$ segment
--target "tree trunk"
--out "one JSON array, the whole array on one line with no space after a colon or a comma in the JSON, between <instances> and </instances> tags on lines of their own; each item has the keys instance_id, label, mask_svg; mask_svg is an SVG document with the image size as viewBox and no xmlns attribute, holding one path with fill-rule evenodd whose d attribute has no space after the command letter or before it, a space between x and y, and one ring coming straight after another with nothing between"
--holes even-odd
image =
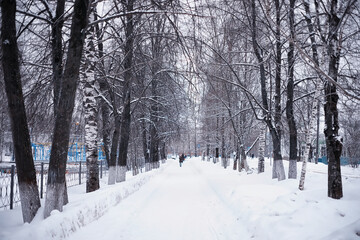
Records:
<instances>
[{"instance_id":1,"label":"tree trunk","mask_svg":"<svg viewBox=\"0 0 360 240\"><path fill-rule=\"evenodd\" d=\"M131 117L130 113L131 93L131 84L133 76L132 72L133 50L133 45L134 39L133 32L134 28L133 15L129 13L126 17L126 25L125 34L126 40L125 44L124 71L123 101L123 109L120 130L120 135L119 154L118 165L120 168L117 175L117 182L121 182L126 180L126 175L127 157L129 141L130 133L130 129ZM126 6L127 12L132 12L134 9L134 0L128 0Z\"/></svg>"},{"instance_id":2,"label":"tree trunk","mask_svg":"<svg viewBox=\"0 0 360 240\"><path fill-rule=\"evenodd\" d=\"M297 179L297 131L296 124L294 116L293 104L294 98L294 67L295 63L294 48L295 35L294 14L295 0L290 0L289 20L289 24L291 40L289 41L288 64L288 76L287 91L286 114L287 119L289 128L289 166L288 179Z\"/></svg>"},{"instance_id":3,"label":"tree trunk","mask_svg":"<svg viewBox=\"0 0 360 240\"><path fill-rule=\"evenodd\" d=\"M110 155L109 168L108 185L112 185L115 184L116 176L116 169L117 153L119 140L120 134L120 117L115 108L114 108L115 122L114 133L113 131L111 150ZM113 101L113 106L116 107L115 103Z\"/></svg>"},{"instance_id":4,"label":"tree trunk","mask_svg":"<svg viewBox=\"0 0 360 240\"><path fill-rule=\"evenodd\" d=\"M158 116L157 118L158 110L156 100L157 99L156 95L157 81L156 79L153 79L152 84L152 92L154 96L153 97L156 101L151 103L151 107L150 114L151 114L150 118L151 122L150 129L150 147L149 145L150 153L150 158L151 168L157 167L156 166L156 164L159 160L159 155L158 151L159 145L159 138L157 129L158 121Z\"/></svg>"},{"instance_id":5,"label":"tree trunk","mask_svg":"<svg viewBox=\"0 0 360 240\"><path fill-rule=\"evenodd\" d=\"M86 67L84 77L84 97L83 102L85 113L85 138L86 160L87 171L86 192L90 192L95 191L99 189L99 177L98 154L98 150L97 137L98 133L97 120L97 102L96 100L97 94L95 90L95 82L96 84L95 75L95 58L94 33L91 28L89 35L85 52L85 59Z\"/></svg>"},{"instance_id":6,"label":"tree trunk","mask_svg":"<svg viewBox=\"0 0 360 240\"><path fill-rule=\"evenodd\" d=\"M107 166L109 166L110 160L110 143L111 145L110 136L111 136L110 131L111 133L110 124L110 107L107 103L106 99L103 99L107 96L106 91L110 91L106 81L107 80L103 78L105 77L95 75L96 79L98 82L100 91L103 97L99 99L99 103L101 111L102 121L102 136L105 156L106 158ZM104 66L103 56L104 56L103 44L102 35L101 33L99 24L95 24L95 28L97 40L98 54L100 59L101 66L99 67L103 68ZM94 19L96 22L97 18L97 13L96 8L93 9L94 13Z\"/></svg>"},{"instance_id":7,"label":"tree trunk","mask_svg":"<svg viewBox=\"0 0 360 240\"><path fill-rule=\"evenodd\" d=\"M318 55L317 43L315 37L316 36L313 23L310 17L311 16L310 9L310 5L308 1L309 0L303 0L305 11L306 12L305 17L308 29L309 35L310 41L311 39L312 58L316 65L316 68L320 68L319 56ZM315 163L319 162L318 161L319 147L319 124L320 116L319 118L320 110L320 100L316 100L318 101L317 110L317 130L316 151L316 156ZM323 80L322 76L318 72L319 77Z\"/></svg>"},{"instance_id":8,"label":"tree trunk","mask_svg":"<svg viewBox=\"0 0 360 240\"><path fill-rule=\"evenodd\" d=\"M65 0L58 0L56 6L56 15L54 19L52 19L51 32L52 36L51 40L52 68L53 91L54 99L53 97L54 115L54 119L56 118L60 96L61 89L62 85L63 69L63 57L64 51L62 41L63 41L62 36L62 30L64 22L64 18ZM66 182L65 182L63 197L63 205L68 204L67 186Z\"/></svg>"},{"instance_id":9,"label":"tree trunk","mask_svg":"<svg viewBox=\"0 0 360 240\"><path fill-rule=\"evenodd\" d=\"M317 86L315 94L315 101L313 101L311 114L308 129L306 133L306 147L304 156L303 161L302 169L300 178L299 189L302 190L304 189L304 185L306 170L306 166L308 161L310 157L311 143L316 130L315 120L317 113L318 104L317 99L320 97L321 93L321 89L320 82Z\"/></svg>"},{"instance_id":10,"label":"tree trunk","mask_svg":"<svg viewBox=\"0 0 360 240\"><path fill-rule=\"evenodd\" d=\"M342 149L342 138L338 135L339 127L337 103L339 98L337 93L335 84L327 80L325 83L325 103L324 107L325 113L325 126L324 132L326 140L326 144L328 163L328 196L335 199L339 199L343 197L340 160ZM338 38L340 19L337 15L337 1L332 1L330 10L328 23L329 25L329 32L327 49L329 58L328 73L330 78L337 82L341 48L341 44Z\"/></svg>"},{"instance_id":11,"label":"tree trunk","mask_svg":"<svg viewBox=\"0 0 360 240\"><path fill-rule=\"evenodd\" d=\"M240 168L239 172L240 171L243 169L245 169L246 173L247 172L249 171L249 167L247 162L247 158L244 147L242 144L240 147Z\"/></svg>"},{"instance_id":12,"label":"tree trunk","mask_svg":"<svg viewBox=\"0 0 360 240\"><path fill-rule=\"evenodd\" d=\"M112 185L115 184L116 180L116 169L117 159L118 149L120 134L120 115L117 110L117 103L115 94L113 90L107 85L107 91L109 92L109 96L111 101L112 109L113 107L114 123L114 129L112 137L110 154L109 163L108 168L109 166L108 185ZM107 82L103 81L104 85Z\"/></svg>"},{"instance_id":13,"label":"tree trunk","mask_svg":"<svg viewBox=\"0 0 360 240\"><path fill-rule=\"evenodd\" d=\"M56 114L51 153L48 172L47 190L45 202L44 216L47 217L50 215L51 211L56 209L60 211L63 211L65 184L65 174L69 141L71 120L74 106L75 95L79 76L79 71L85 35L85 31L88 21L89 0L75 0L74 7L74 13L72 21L69 44L64 74L62 78L61 90L59 98L60 99L57 107Z\"/></svg>"},{"instance_id":14,"label":"tree trunk","mask_svg":"<svg viewBox=\"0 0 360 240\"><path fill-rule=\"evenodd\" d=\"M259 143L258 156L258 173L260 173L264 172L265 168L264 162L265 148L265 143L266 125L262 123L261 122L262 127L260 129Z\"/></svg>"},{"instance_id":15,"label":"tree trunk","mask_svg":"<svg viewBox=\"0 0 360 240\"><path fill-rule=\"evenodd\" d=\"M16 34L15 14L16 12L16 1L8 0L2 0L1 4L2 24L1 33L2 63L6 94L7 94L8 104L10 115L12 133L19 188L23 219L24 222L31 222L35 216L40 206L40 202L36 179L36 174L33 159L28 126L21 83L21 79L19 61L19 55Z\"/></svg>"},{"instance_id":16,"label":"tree trunk","mask_svg":"<svg viewBox=\"0 0 360 240\"><path fill-rule=\"evenodd\" d=\"M130 134L130 125L131 121L130 108L130 78L125 77L125 81L124 100L122 116L120 123L120 133L119 152L117 168L116 175L116 182L122 182L126 180L127 162L128 149ZM126 71L127 72L131 71L130 67L126 69L125 75L127 75Z\"/></svg>"},{"instance_id":17,"label":"tree trunk","mask_svg":"<svg viewBox=\"0 0 360 240\"><path fill-rule=\"evenodd\" d=\"M210 161L210 144L207 144L206 147L206 157L207 161Z\"/></svg>"},{"instance_id":18,"label":"tree trunk","mask_svg":"<svg viewBox=\"0 0 360 240\"><path fill-rule=\"evenodd\" d=\"M225 118L226 117L222 116L222 120L221 137L221 164L226 170L227 166L227 159L225 145Z\"/></svg>"},{"instance_id":19,"label":"tree trunk","mask_svg":"<svg viewBox=\"0 0 360 240\"><path fill-rule=\"evenodd\" d=\"M107 166L109 166L110 162L110 151L109 149L111 144L110 137L110 108L104 99L100 98L99 103L101 111L102 123L102 129L103 149L106 158ZM99 85L100 91L103 95L105 93L106 89L103 85L103 81L105 80L100 80L100 78L97 78Z\"/></svg>"},{"instance_id":20,"label":"tree trunk","mask_svg":"<svg viewBox=\"0 0 360 240\"><path fill-rule=\"evenodd\" d=\"M60 97L61 86L61 82L63 71L63 55L62 34L62 30L64 22L64 18L65 0L58 0L56 7L56 15L52 22L52 39L51 37L52 55L53 84L54 102L54 114L56 117L58 105Z\"/></svg>"},{"instance_id":21,"label":"tree trunk","mask_svg":"<svg viewBox=\"0 0 360 240\"><path fill-rule=\"evenodd\" d=\"M142 139L143 151L145 166L145 171L149 171L149 161L150 163L149 154L149 150L147 136L146 131L147 133L146 123L144 119L145 119L144 115L142 118L143 120L141 121L142 129Z\"/></svg>"},{"instance_id":22,"label":"tree trunk","mask_svg":"<svg viewBox=\"0 0 360 240\"><path fill-rule=\"evenodd\" d=\"M281 137L282 133L281 124L281 73L281 67L282 55L281 50L282 52L281 34L280 30L281 26L281 9L280 2L279 0L275 0L276 14L276 29L275 33L276 45L276 57L275 61L276 65L275 74L275 94L274 98L275 104L274 123L277 135L277 139L278 137L280 144L280 148L281 146Z\"/></svg>"},{"instance_id":23,"label":"tree trunk","mask_svg":"<svg viewBox=\"0 0 360 240\"><path fill-rule=\"evenodd\" d=\"M164 162L165 164L166 158L166 144L164 140L161 141L160 156L163 164Z\"/></svg>"},{"instance_id":24,"label":"tree trunk","mask_svg":"<svg viewBox=\"0 0 360 240\"><path fill-rule=\"evenodd\" d=\"M272 136L273 150L273 165L272 178L276 178L280 181L285 179L285 172L282 159L281 150L281 143L276 130L274 127L269 127L271 136Z\"/></svg>"},{"instance_id":25,"label":"tree trunk","mask_svg":"<svg viewBox=\"0 0 360 240\"><path fill-rule=\"evenodd\" d=\"M282 135L281 122L281 52L282 48L280 27L281 29L281 6L279 0L275 0L276 16L276 29L275 33L276 45L276 57L275 61L276 65L275 78L275 97L274 95L275 102L274 125L274 131L269 127L270 131L272 135L274 155L273 178L278 178L279 181L285 179L285 173L283 164L282 160L281 149L281 139ZM270 118L267 119L270 121Z\"/></svg>"},{"instance_id":26,"label":"tree trunk","mask_svg":"<svg viewBox=\"0 0 360 240\"><path fill-rule=\"evenodd\" d=\"M130 123L131 119L130 110L130 90L129 88L125 96L124 108L123 109L121 122L120 127L120 138L119 149L118 168L117 173L116 182L122 182L126 180L127 160L128 149L130 134Z\"/></svg>"},{"instance_id":27,"label":"tree trunk","mask_svg":"<svg viewBox=\"0 0 360 240\"><path fill-rule=\"evenodd\" d=\"M280 75L277 75L276 80L276 87L275 91L278 96L275 96L275 100L276 102L275 106L274 127L272 120L269 109L268 98L267 100L266 78L264 62L261 50L259 46L257 37L256 16L256 4L255 0L251 0L252 34L252 42L254 51L259 64L260 72L260 80L262 100L263 113L264 119L270 131L272 137L273 145L274 164L273 167L273 178L277 177L279 181L285 179L285 171L283 165L281 151L281 140L280 123L280 119L279 115L281 110L279 106L280 102L279 98L280 94L279 88ZM281 60L277 54L277 64L276 73L280 74L281 67L277 65L281 64ZM275 2L278 12L278 0ZM279 26L277 26L277 31L279 31ZM279 47L277 43L277 52L280 45ZM277 38L277 42L279 41Z\"/></svg>"},{"instance_id":28,"label":"tree trunk","mask_svg":"<svg viewBox=\"0 0 360 240\"><path fill-rule=\"evenodd\" d=\"M240 166L240 164L238 164L239 159L240 151L240 147L238 143L236 145L236 151L234 160L233 165L233 170L237 170L238 169L238 165ZM241 170L239 166L239 168L239 173Z\"/></svg>"}]
</instances>

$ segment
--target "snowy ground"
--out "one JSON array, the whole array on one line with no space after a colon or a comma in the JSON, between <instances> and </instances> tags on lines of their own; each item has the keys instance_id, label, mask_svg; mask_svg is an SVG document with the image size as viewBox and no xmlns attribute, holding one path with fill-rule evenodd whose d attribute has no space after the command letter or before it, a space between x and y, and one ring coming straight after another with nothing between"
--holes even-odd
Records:
<instances>
[{"instance_id":1,"label":"snowy ground","mask_svg":"<svg viewBox=\"0 0 360 240\"><path fill-rule=\"evenodd\" d=\"M31 224L22 224L20 209L0 211L0 240L9 240L32 239L37 240L60 239L76 240L121 239L127 240L144 239L150 240L205 239L302 239L353 239L360 240L360 170L342 166L344 197L340 200L327 199L327 166L320 164L308 164L308 171L305 182L305 191L297 190L298 180L287 180L279 182L271 179L271 170L270 161L266 162L266 172L260 175L234 171L229 167L223 170L219 163L215 165L209 162L204 162L197 158L193 158L186 161L181 169L176 160L168 160L160 169L133 177L129 175L126 182L108 186L103 182L100 191L88 194L84 193L85 185L69 188L70 201L62 213L54 212L46 221L42 217L42 209ZM249 166L256 168L257 159L249 159ZM284 161L286 167L288 162Z\"/></svg>"}]
</instances>

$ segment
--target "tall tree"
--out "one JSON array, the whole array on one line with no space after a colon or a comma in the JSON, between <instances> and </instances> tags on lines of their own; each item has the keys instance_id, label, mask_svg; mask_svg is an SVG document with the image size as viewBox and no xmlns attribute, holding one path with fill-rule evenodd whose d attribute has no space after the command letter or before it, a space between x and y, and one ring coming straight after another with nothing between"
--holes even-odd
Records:
<instances>
[{"instance_id":1,"label":"tall tree","mask_svg":"<svg viewBox=\"0 0 360 240\"><path fill-rule=\"evenodd\" d=\"M329 0L320 5L315 0L314 4L316 13L316 24L312 24L310 17L310 5L308 1L304 0L304 5L306 12L306 20L312 45L313 59L314 68L318 73L324 83L325 102L324 106L325 118L325 127L324 131L325 137L328 162L328 196L335 199L339 199L343 196L341 175L340 160L342 149L342 139L339 135L339 113L337 104L339 99L337 91L339 76L339 69L341 56L343 47L342 43L347 38L343 36L348 17L352 12L357 0L346 1L344 0ZM320 39L324 45L327 61L326 72L320 64L318 58L317 46L315 43L315 34L314 25L317 26L316 32ZM323 33L322 23L324 22L327 27L327 32ZM325 15L324 19L320 18Z\"/></svg>"},{"instance_id":2,"label":"tall tree","mask_svg":"<svg viewBox=\"0 0 360 240\"><path fill-rule=\"evenodd\" d=\"M88 36L85 47L85 69L83 79L84 95L83 104L85 112L85 143L87 175L86 188L86 192L90 192L95 191L99 188L99 177L98 154L98 145L97 139L98 135L97 116L97 106L98 108L96 97L99 95L96 93L95 64L96 64L95 57L95 36L94 27L90 27ZM95 5L93 8L97 7Z\"/></svg>"},{"instance_id":3,"label":"tall tree","mask_svg":"<svg viewBox=\"0 0 360 240\"><path fill-rule=\"evenodd\" d=\"M278 180L285 180L285 174L282 157L281 150L281 144L280 119L279 112L280 96L276 97L275 112L275 116L273 121L271 116L268 101L266 85L266 80L265 61L263 56L263 52L260 46L258 39L257 33L258 31L257 27L256 0L251 0L251 17L252 39L254 52L258 62L259 66L260 74L261 94L262 98L263 112L264 120L268 127L272 137L273 147L273 155L274 159L273 170L273 178L278 178ZM280 74L280 64L278 53L279 49L277 43L276 71L276 94L281 94L279 89L280 85L279 81L281 80L277 74ZM278 0L276 0L276 9L277 21L276 30L277 42L278 44L279 38L278 33L280 26L278 25L279 18L278 20L279 11Z\"/></svg>"},{"instance_id":4,"label":"tall tree","mask_svg":"<svg viewBox=\"0 0 360 240\"><path fill-rule=\"evenodd\" d=\"M16 32L16 1L12 0L5 0L1 2L1 12L2 18L1 37L2 61L3 72L6 92L7 96L11 122L12 135L14 147L15 159L17 171L20 197L24 222L31 222L35 216L40 206L40 202L36 179L36 174L33 159L26 113L22 89L19 60L19 53Z\"/></svg>"},{"instance_id":5,"label":"tall tree","mask_svg":"<svg viewBox=\"0 0 360 240\"><path fill-rule=\"evenodd\" d=\"M72 20L70 38L68 47L67 58L65 65L64 73L61 80L61 89L59 97L59 102L57 106L54 129L53 133L52 148L50 158L48 174L47 189L45 203L44 216L48 217L53 209L54 210L63 211L64 198L63 194L65 190L65 174L70 133L71 120L74 107L76 89L78 84L79 72L80 64L84 42L86 29L88 22L88 16L90 0L76 0L74 4L74 12Z\"/></svg>"},{"instance_id":6,"label":"tall tree","mask_svg":"<svg viewBox=\"0 0 360 240\"><path fill-rule=\"evenodd\" d=\"M322 89L320 84L317 84L315 95L315 101L313 101L311 109L311 114L309 117L309 124L308 128L306 132L306 138L305 136L306 142L305 151L303 161L302 168L299 185L299 189L302 190L304 189L304 185L306 170L306 165L310 158L311 145L313 138L315 134L315 129L316 125L315 124L316 116L318 109L318 103L316 100L320 97L321 91Z\"/></svg>"},{"instance_id":7,"label":"tall tree","mask_svg":"<svg viewBox=\"0 0 360 240\"><path fill-rule=\"evenodd\" d=\"M131 113L130 115L131 105L131 86L133 78L133 71L132 67L133 59L134 33L134 18L133 14L129 14L134 10L134 4L135 0L124 1L125 8L128 14L127 13L125 24L125 36L124 59L124 80L122 93L123 101L123 109L121 118L120 129L120 137L119 150L118 165L119 169L117 172L117 182L125 181L126 176L127 158L129 142L130 135Z\"/></svg>"},{"instance_id":8,"label":"tall tree","mask_svg":"<svg viewBox=\"0 0 360 240\"><path fill-rule=\"evenodd\" d=\"M294 11L296 0L290 0L289 6L289 10L288 14L289 22L290 37L288 55L288 76L287 91L286 114L287 119L289 128L289 165L288 178L297 179L297 132L295 119L293 106L294 100L294 81L295 49L294 45L295 37Z\"/></svg>"},{"instance_id":9,"label":"tall tree","mask_svg":"<svg viewBox=\"0 0 360 240\"><path fill-rule=\"evenodd\" d=\"M325 103L324 107L325 115L325 127L324 131L326 140L326 144L328 163L328 196L335 199L339 199L343 197L340 160L342 149L342 138L339 137L339 123L337 103L339 98L336 88L336 83L338 80L340 58L341 56L341 39L339 39L339 29L344 20L344 17L351 11L351 7L355 4L356 0L352 0L345 3L341 2L346 5L346 9L339 9L338 2L337 0L331 0L329 4L330 9L328 9L328 25L327 48L327 53L329 58L328 67L328 74L332 81L326 80L324 88L325 94ZM339 14L343 14L343 16L339 16ZM343 13L339 12L343 10Z\"/></svg>"}]
</instances>

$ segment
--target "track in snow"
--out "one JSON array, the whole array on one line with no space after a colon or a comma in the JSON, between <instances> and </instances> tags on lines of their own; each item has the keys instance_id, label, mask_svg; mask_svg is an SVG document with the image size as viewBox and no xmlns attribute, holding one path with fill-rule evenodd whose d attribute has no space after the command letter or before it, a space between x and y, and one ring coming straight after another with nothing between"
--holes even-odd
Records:
<instances>
[{"instance_id":1,"label":"track in snow","mask_svg":"<svg viewBox=\"0 0 360 240\"><path fill-rule=\"evenodd\" d=\"M147 239L162 240L193 239L199 240L204 239L208 240L215 239L247 239L251 237L239 220L239 216L235 214L224 200L217 194L216 187L222 186L210 184L215 181L210 175L204 174L199 165L201 162L190 159L185 162L180 169L176 161L168 161L167 165L162 173L152 179L138 191L121 202L116 206L110 209L108 213L96 221L88 225L72 235L68 240L77 240L81 239L94 240L115 240L139 240Z\"/></svg>"}]
</instances>

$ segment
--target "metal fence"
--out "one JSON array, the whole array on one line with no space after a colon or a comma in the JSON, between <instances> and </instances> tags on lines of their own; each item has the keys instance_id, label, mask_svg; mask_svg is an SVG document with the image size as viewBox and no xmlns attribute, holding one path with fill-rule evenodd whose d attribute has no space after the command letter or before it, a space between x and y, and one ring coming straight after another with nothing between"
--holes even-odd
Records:
<instances>
[{"instance_id":1,"label":"metal fence","mask_svg":"<svg viewBox=\"0 0 360 240\"><path fill-rule=\"evenodd\" d=\"M14 163L9 167L0 167L0 209L13 209L14 206L20 205L20 200L17 175L15 165ZM87 176L86 162L78 162L74 163L67 163L66 176L67 187L79 185L86 182ZM43 198L46 192L46 186L48 171L48 162L42 162L40 163L36 163L35 166L37 178L37 182L39 189L40 198ZM99 177L101 178L107 175L107 171L105 165L105 161L99 161Z\"/></svg>"}]
</instances>

